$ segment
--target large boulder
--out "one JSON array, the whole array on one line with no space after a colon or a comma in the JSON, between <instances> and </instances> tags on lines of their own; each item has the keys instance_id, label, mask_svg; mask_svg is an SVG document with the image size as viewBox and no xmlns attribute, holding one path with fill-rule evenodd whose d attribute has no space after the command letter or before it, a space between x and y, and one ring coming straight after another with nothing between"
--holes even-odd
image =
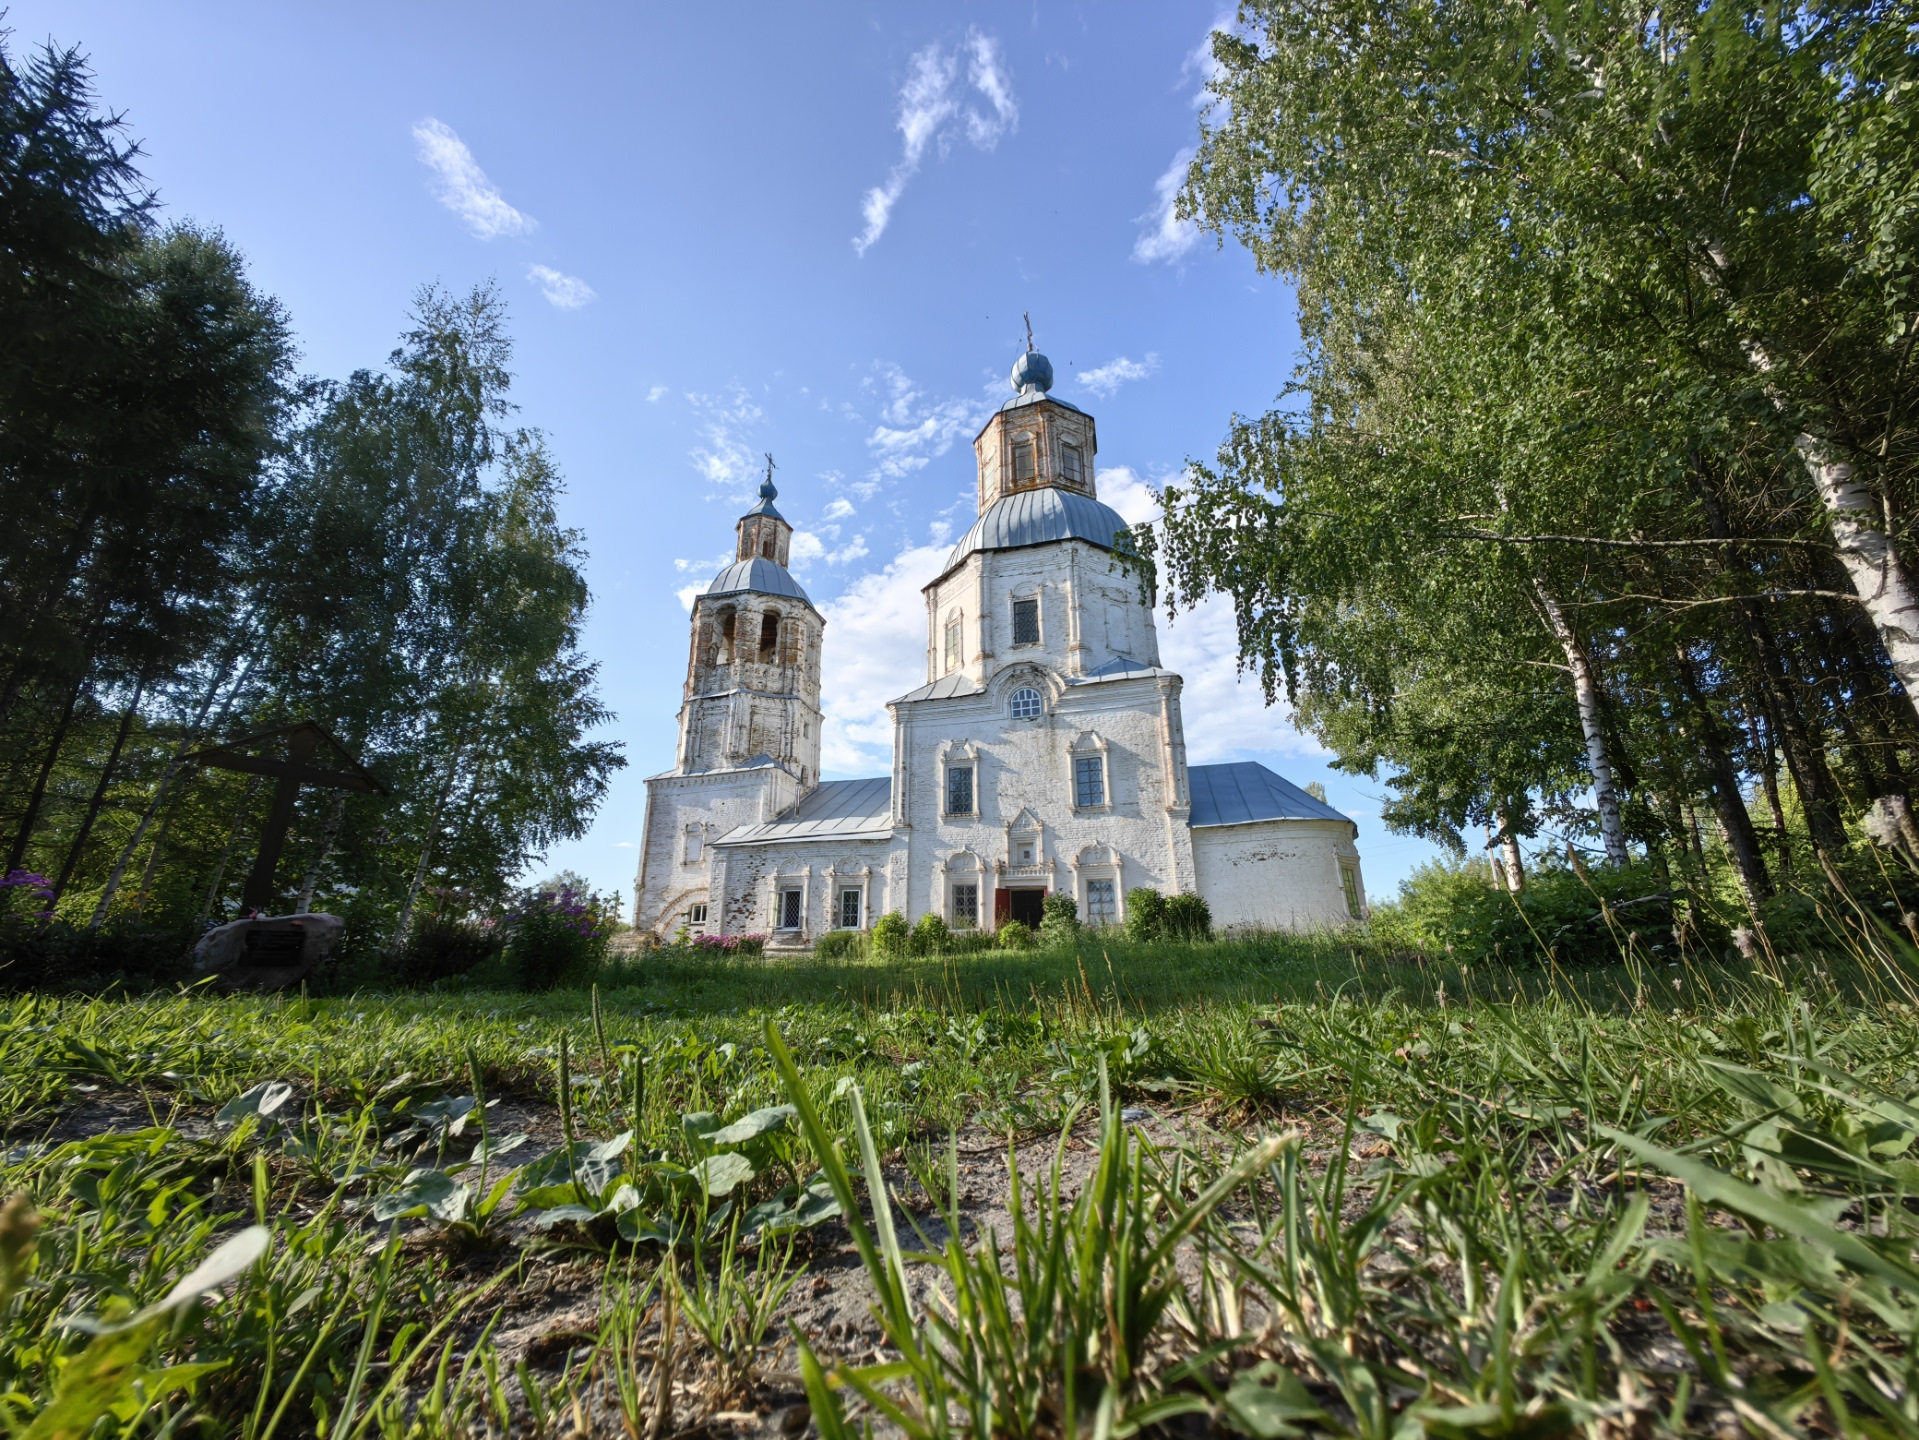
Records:
<instances>
[{"instance_id":1,"label":"large boulder","mask_svg":"<svg viewBox=\"0 0 1919 1440\"><path fill-rule=\"evenodd\" d=\"M344 932L344 919L330 914L314 913L274 917L256 917L233 922L207 931L194 950L197 973L215 976L220 990L274 991L298 982L335 951Z\"/></svg>"}]
</instances>

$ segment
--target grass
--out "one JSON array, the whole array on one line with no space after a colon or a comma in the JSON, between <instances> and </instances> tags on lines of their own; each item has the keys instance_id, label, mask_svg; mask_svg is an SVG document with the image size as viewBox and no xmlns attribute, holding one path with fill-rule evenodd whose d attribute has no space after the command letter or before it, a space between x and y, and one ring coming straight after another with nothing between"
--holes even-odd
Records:
<instances>
[{"instance_id":1,"label":"grass","mask_svg":"<svg viewBox=\"0 0 1919 1440\"><path fill-rule=\"evenodd\" d=\"M1919 1434L1913 1195L1919 1191L1919 1026L1908 951L1863 927L1817 954L1563 973L1401 962L1328 936L1144 947L1087 937L1074 949L890 961L643 960L583 993L94 998L20 996L0 1003L1 1192L25 1196L0 1217L0 1424L24 1435L672 1435L807 1393L819 1433L1123 1435L1185 1425L1254 1435ZM851 1243L870 1275L880 1350L785 1329L808 1277ZM1020 1179L987 1234L952 1134L973 1154L1016 1149ZM265 1246L215 1283L180 1278L239 1235ZM1128 1104L1178 1122L1146 1132L1120 1118ZM529 1340L526 1315L561 1316Z\"/></svg>"}]
</instances>

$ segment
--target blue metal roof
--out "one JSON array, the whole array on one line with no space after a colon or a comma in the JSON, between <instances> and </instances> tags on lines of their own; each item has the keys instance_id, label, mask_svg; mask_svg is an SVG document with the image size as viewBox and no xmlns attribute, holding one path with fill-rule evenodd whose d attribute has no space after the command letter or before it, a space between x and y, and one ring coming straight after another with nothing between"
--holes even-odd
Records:
<instances>
[{"instance_id":1,"label":"blue metal roof","mask_svg":"<svg viewBox=\"0 0 1919 1440\"><path fill-rule=\"evenodd\" d=\"M724 845L748 844L817 839L861 839L888 838L892 835L890 776L821 783L785 813L766 823L737 828L714 843Z\"/></svg>"},{"instance_id":2,"label":"blue metal roof","mask_svg":"<svg viewBox=\"0 0 1919 1440\"><path fill-rule=\"evenodd\" d=\"M1352 824L1350 818L1255 761L1188 767L1191 802L1190 826L1194 828L1290 819L1330 819Z\"/></svg>"},{"instance_id":3,"label":"blue metal roof","mask_svg":"<svg viewBox=\"0 0 1919 1440\"><path fill-rule=\"evenodd\" d=\"M810 599L785 568L760 556L731 564L709 584L704 593L711 596L742 592L760 593L796 599L810 606Z\"/></svg>"},{"instance_id":4,"label":"blue metal roof","mask_svg":"<svg viewBox=\"0 0 1919 1440\"><path fill-rule=\"evenodd\" d=\"M1050 486L1005 496L988 508L960 540L946 561L945 571L949 571L971 554L979 551L1012 549L1076 538L1112 551L1115 547L1115 534L1130 528L1115 510L1090 497Z\"/></svg>"}]
</instances>

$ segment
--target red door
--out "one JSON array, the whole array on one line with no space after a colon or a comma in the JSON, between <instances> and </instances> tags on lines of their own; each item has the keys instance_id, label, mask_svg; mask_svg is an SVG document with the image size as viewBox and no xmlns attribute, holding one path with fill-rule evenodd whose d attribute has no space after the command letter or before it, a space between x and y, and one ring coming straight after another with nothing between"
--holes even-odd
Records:
<instances>
[{"instance_id":1,"label":"red door","mask_svg":"<svg viewBox=\"0 0 1919 1440\"><path fill-rule=\"evenodd\" d=\"M1002 886L994 891L994 918L995 930L1011 919L1011 892Z\"/></svg>"}]
</instances>

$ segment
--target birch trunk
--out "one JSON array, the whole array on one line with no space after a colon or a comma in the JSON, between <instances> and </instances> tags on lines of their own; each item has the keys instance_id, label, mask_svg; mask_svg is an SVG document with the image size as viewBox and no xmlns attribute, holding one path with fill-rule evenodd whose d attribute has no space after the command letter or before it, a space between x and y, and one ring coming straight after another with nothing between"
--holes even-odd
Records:
<instances>
[{"instance_id":1,"label":"birch trunk","mask_svg":"<svg viewBox=\"0 0 1919 1440\"><path fill-rule=\"evenodd\" d=\"M181 761L203 732L207 717L225 679L233 658L231 653L208 691L192 724L179 742L154 794L115 863L87 928L96 932L104 922L132 858L157 815L178 773ZM224 721L238 695L242 692L254 666L254 659L250 657L214 723L215 727ZM142 899L151 885L153 860L158 854L157 843L141 891Z\"/></svg>"},{"instance_id":2,"label":"birch trunk","mask_svg":"<svg viewBox=\"0 0 1919 1440\"><path fill-rule=\"evenodd\" d=\"M450 760L445 780L436 799L418 863L399 916L389 950L397 952L404 942L418 895L423 886L444 810L457 779L464 746L461 745Z\"/></svg>"},{"instance_id":3,"label":"birch trunk","mask_svg":"<svg viewBox=\"0 0 1919 1440\"><path fill-rule=\"evenodd\" d=\"M70 846L61 870L52 888L56 904L71 879L102 808L144 693L144 676L136 684L131 698L122 715L110 750L77 832Z\"/></svg>"},{"instance_id":4,"label":"birch trunk","mask_svg":"<svg viewBox=\"0 0 1919 1440\"><path fill-rule=\"evenodd\" d=\"M314 895L322 868L332 849L343 819L346 797L345 792L337 792L334 798L317 853L304 878L296 913L304 915L310 913Z\"/></svg>"},{"instance_id":5,"label":"birch trunk","mask_svg":"<svg viewBox=\"0 0 1919 1440\"><path fill-rule=\"evenodd\" d=\"M1559 604L1543 582L1535 579L1534 586L1553 634L1560 645L1572 675L1577 708L1586 746L1602 840L1608 864L1624 866L1629 859L1616 783L1605 740L1599 692L1591 663L1577 634L1566 619Z\"/></svg>"}]
</instances>

